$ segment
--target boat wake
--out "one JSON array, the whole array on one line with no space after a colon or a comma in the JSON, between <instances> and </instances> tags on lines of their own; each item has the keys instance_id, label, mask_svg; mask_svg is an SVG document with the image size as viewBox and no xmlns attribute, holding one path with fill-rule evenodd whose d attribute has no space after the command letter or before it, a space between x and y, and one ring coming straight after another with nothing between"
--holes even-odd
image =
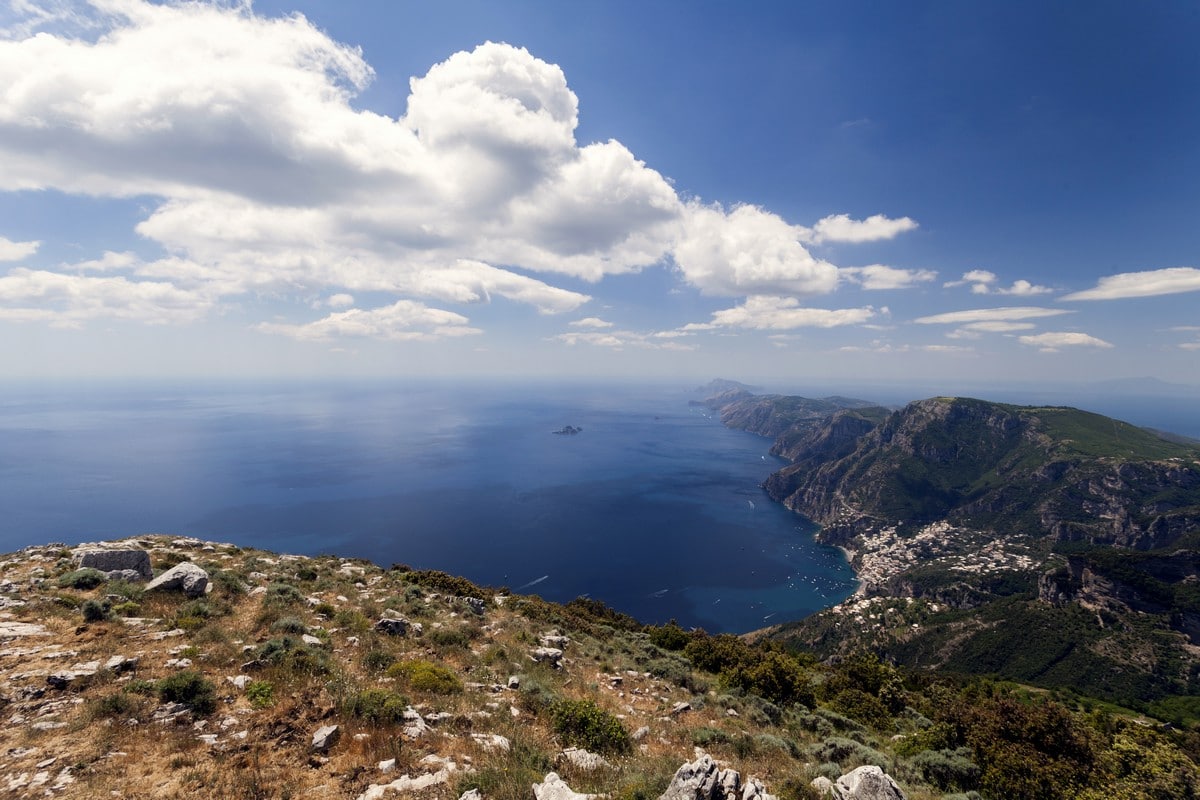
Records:
<instances>
[{"instance_id":1,"label":"boat wake","mask_svg":"<svg viewBox=\"0 0 1200 800\"><path fill-rule=\"evenodd\" d=\"M543 582L547 580L551 576L547 575L544 575L517 588L517 592L518 591L534 586Z\"/></svg>"}]
</instances>

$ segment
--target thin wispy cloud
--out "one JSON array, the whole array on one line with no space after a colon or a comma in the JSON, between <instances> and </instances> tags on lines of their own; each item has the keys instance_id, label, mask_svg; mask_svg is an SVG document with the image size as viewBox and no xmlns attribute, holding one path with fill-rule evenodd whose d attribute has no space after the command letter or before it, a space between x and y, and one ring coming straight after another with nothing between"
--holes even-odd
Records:
<instances>
[{"instance_id":1,"label":"thin wispy cloud","mask_svg":"<svg viewBox=\"0 0 1200 800\"><path fill-rule=\"evenodd\" d=\"M971 309L918 317L912 321L919 324L946 324L961 325L985 322L1012 322L1058 316L1073 313L1069 310L1040 307L998 307L996 308Z\"/></svg>"},{"instance_id":2,"label":"thin wispy cloud","mask_svg":"<svg viewBox=\"0 0 1200 800\"><path fill-rule=\"evenodd\" d=\"M1108 300L1157 296L1200 291L1200 269L1189 267L1176 267L1136 272L1121 273L1101 278L1095 287L1063 296L1060 300L1073 301Z\"/></svg>"},{"instance_id":3,"label":"thin wispy cloud","mask_svg":"<svg viewBox=\"0 0 1200 800\"><path fill-rule=\"evenodd\" d=\"M788 330L800 328L830 328L861 324L881 313L886 313L886 308L878 311L871 306L857 308L831 309L804 307L796 298L772 296L752 296L738 306L714 312L709 323L688 323L681 330L690 332L709 331L725 328L736 328L756 330Z\"/></svg>"},{"instance_id":4,"label":"thin wispy cloud","mask_svg":"<svg viewBox=\"0 0 1200 800\"><path fill-rule=\"evenodd\" d=\"M1085 347L1109 349L1115 346L1108 342L1087 334L1078 332L1047 332L1039 334L1020 336L1019 340L1021 344L1036 347L1042 352L1051 353L1058 352L1065 347Z\"/></svg>"}]
</instances>

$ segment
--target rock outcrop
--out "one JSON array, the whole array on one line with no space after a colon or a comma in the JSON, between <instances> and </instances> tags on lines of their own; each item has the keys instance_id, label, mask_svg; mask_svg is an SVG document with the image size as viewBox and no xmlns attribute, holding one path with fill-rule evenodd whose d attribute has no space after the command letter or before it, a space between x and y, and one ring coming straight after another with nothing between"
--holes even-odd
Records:
<instances>
[{"instance_id":1,"label":"rock outcrop","mask_svg":"<svg viewBox=\"0 0 1200 800\"><path fill-rule=\"evenodd\" d=\"M601 796L576 792L556 773L551 771L544 778L542 783L536 783L531 786L536 800L594 800Z\"/></svg>"},{"instance_id":2,"label":"rock outcrop","mask_svg":"<svg viewBox=\"0 0 1200 800\"><path fill-rule=\"evenodd\" d=\"M161 591L179 591L189 597L199 597L204 595L210 586L208 572L191 562L182 562L172 567L150 582L145 588L146 592Z\"/></svg>"},{"instance_id":3,"label":"rock outcrop","mask_svg":"<svg viewBox=\"0 0 1200 800\"><path fill-rule=\"evenodd\" d=\"M693 761L682 765L677 771L659 800L775 800L774 796L767 793L762 783L753 777L743 784L740 774L732 769L721 769L710 755L705 754Z\"/></svg>"},{"instance_id":4,"label":"rock outcrop","mask_svg":"<svg viewBox=\"0 0 1200 800\"><path fill-rule=\"evenodd\" d=\"M149 553L139 548L98 548L84 549L75 550L76 561L80 568L93 568L105 573L111 579L117 578L150 581L153 577Z\"/></svg>"},{"instance_id":5,"label":"rock outcrop","mask_svg":"<svg viewBox=\"0 0 1200 800\"><path fill-rule=\"evenodd\" d=\"M824 777L816 778L811 785L817 790L821 797L833 800L906 800L906 796L895 781L878 766L869 765L859 767L840 777L835 783Z\"/></svg>"}]
</instances>

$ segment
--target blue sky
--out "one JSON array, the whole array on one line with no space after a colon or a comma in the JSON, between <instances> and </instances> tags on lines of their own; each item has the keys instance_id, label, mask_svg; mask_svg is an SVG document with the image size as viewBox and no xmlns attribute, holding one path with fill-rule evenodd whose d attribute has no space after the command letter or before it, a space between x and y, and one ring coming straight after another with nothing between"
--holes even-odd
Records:
<instances>
[{"instance_id":1,"label":"blue sky","mask_svg":"<svg viewBox=\"0 0 1200 800\"><path fill-rule=\"evenodd\" d=\"M10 377L536 375L843 381L995 382L1064 382L1149 375L1183 384L1200 382L1200 50L1200 7L1190 3L533 3L283 2L174 4L119 0L83 3L12 0L0 7L0 337L0 370Z\"/></svg>"}]
</instances>

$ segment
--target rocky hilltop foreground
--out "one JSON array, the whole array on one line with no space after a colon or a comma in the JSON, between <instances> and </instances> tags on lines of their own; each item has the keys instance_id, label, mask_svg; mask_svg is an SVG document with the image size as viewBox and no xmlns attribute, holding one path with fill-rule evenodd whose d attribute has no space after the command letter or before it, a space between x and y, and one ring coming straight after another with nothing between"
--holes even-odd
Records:
<instances>
[{"instance_id":1,"label":"rocky hilltop foreground","mask_svg":"<svg viewBox=\"0 0 1200 800\"><path fill-rule=\"evenodd\" d=\"M779 647L667 626L646 627L591 600L562 605L488 589L449 575L328 556L305 558L195 540L153 536L93 545L33 547L0 559L0 703L6 723L0 737L0 796L19 798L462 798L466 800L581 800L600 796L623 800L756 800L808 798L879 800L1197 797L1199 734L1124 712L1087 712L1015 685L916 680L862 650L831 666Z\"/></svg>"},{"instance_id":2,"label":"rocky hilltop foreground","mask_svg":"<svg viewBox=\"0 0 1200 800\"><path fill-rule=\"evenodd\" d=\"M787 427L785 418L774 420L775 447L794 462L768 478L764 487L775 500L821 524L820 540L847 548L861 581L859 592L844 604L814 617L774 629L770 635L809 646L826 655L862 646L864 640L901 663L1036 682L1174 714L1176 719L1200 719L1200 449L1109 418L1071 408L1014 406L971 399L942 397L919 401L887 414L871 408L843 408L814 421L809 414ZM717 406L731 423L783 405L779 399L741 397Z\"/></svg>"}]
</instances>

